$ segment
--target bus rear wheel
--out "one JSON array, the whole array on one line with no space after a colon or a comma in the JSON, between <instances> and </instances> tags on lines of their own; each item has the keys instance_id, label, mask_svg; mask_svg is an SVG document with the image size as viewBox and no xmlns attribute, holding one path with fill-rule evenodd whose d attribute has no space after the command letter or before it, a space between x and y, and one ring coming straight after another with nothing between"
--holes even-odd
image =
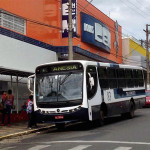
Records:
<instances>
[{"instance_id":1,"label":"bus rear wheel","mask_svg":"<svg viewBox=\"0 0 150 150\"><path fill-rule=\"evenodd\" d=\"M55 123L56 128L60 131L64 130L65 128L65 123Z\"/></svg>"}]
</instances>

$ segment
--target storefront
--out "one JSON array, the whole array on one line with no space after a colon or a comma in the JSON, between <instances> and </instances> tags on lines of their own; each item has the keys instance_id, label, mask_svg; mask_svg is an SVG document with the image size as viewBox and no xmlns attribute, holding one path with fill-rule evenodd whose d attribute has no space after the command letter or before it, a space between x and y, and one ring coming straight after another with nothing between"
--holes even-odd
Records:
<instances>
[{"instance_id":1,"label":"storefront","mask_svg":"<svg viewBox=\"0 0 150 150\"><path fill-rule=\"evenodd\" d=\"M5 30L3 28L10 30L13 32L15 31L15 35L11 34L12 37L29 43L57 53L61 60L67 59L68 53L68 0L55 1L57 0L22 0L21 2L17 0L8 0L1 2L1 20L1 30ZM83 59L101 61L105 62L109 62L122 63L122 33L121 26L115 21L114 21L91 4L86 0L72 0L72 11L73 33L73 43L74 59ZM15 22L16 23L12 22L11 17L14 16L17 18ZM13 26L10 25L13 24Z\"/></svg>"},{"instance_id":2,"label":"storefront","mask_svg":"<svg viewBox=\"0 0 150 150\"><path fill-rule=\"evenodd\" d=\"M37 65L54 61L60 60L64 60L68 59L68 0L12 0L1 1L0 8L0 53L1 51L0 60L0 65L3 68L11 68L11 70L22 71L26 71L32 73L35 69ZM122 30L120 26L117 21L114 21L86 0L72 0L72 4L73 46L73 59L90 60L100 61L105 62L122 63ZM15 91L16 87L15 85L16 80L13 82L14 86L13 93L14 91L20 101L24 88L17 88L21 91ZM18 107L24 102L19 102ZM1 75L0 76L0 81L4 81L1 77ZM12 75L16 79L13 73Z\"/></svg>"}]
</instances>

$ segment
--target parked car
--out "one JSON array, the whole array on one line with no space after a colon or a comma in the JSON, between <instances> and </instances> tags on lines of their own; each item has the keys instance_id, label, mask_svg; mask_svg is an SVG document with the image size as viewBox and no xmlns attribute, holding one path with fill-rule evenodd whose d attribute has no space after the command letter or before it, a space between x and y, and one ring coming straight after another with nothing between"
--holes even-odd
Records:
<instances>
[{"instance_id":1,"label":"parked car","mask_svg":"<svg viewBox=\"0 0 150 150\"><path fill-rule=\"evenodd\" d=\"M146 102L145 106L150 106L150 90L147 90L145 91L146 95Z\"/></svg>"}]
</instances>

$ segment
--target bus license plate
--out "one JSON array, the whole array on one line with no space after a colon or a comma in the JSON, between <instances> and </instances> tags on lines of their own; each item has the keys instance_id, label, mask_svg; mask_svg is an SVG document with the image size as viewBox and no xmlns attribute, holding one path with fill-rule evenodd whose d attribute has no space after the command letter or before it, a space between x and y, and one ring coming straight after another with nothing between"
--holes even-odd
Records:
<instances>
[{"instance_id":1,"label":"bus license plate","mask_svg":"<svg viewBox=\"0 0 150 150\"><path fill-rule=\"evenodd\" d=\"M55 116L55 119L64 119L64 116L60 115L61 116Z\"/></svg>"}]
</instances>

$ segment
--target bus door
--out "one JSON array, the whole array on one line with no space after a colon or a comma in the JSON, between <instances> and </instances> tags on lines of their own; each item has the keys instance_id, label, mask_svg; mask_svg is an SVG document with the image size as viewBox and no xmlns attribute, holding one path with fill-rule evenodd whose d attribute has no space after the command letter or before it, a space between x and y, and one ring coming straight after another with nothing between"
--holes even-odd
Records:
<instances>
[{"instance_id":1,"label":"bus door","mask_svg":"<svg viewBox=\"0 0 150 150\"><path fill-rule=\"evenodd\" d=\"M87 71L86 73L87 93L88 106L89 116L89 120L95 120L99 118L100 104L101 98L102 100L101 95L101 90L97 88L99 88L98 83L97 74L96 67L94 66L88 66L86 71Z\"/></svg>"},{"instance_id":2,"label":"bus door","mask_svg":"<svg viewBox=\"0 0 150 150\"><path fill-rule=\"evenodd\" d=\"M27 82L28 89L31 93L32 95L34 92L34 82L35 74L34 74L28 77L28 84Z\"/></svg>"}]
</instances>

